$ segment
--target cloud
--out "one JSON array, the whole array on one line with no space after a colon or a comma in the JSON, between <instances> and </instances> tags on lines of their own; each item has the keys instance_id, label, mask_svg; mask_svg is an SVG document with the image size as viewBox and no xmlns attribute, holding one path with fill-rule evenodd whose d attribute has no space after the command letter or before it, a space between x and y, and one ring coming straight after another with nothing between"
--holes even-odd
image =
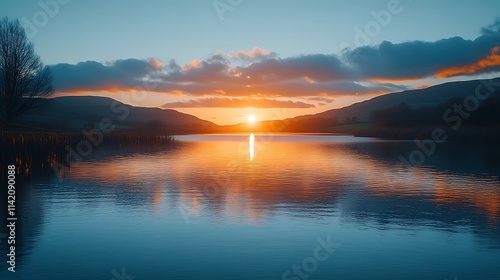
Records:
<instances>
[{"instance_id":1,"label":"cloud","mask_svg":"<svg viewBox=\"0 0 500 280\"><path fill-rule=\"evenodd\" d=\"M326 82L343 80L352 78L353 74L349 68L335 55L315 54L310 55L305 55L281 59L277 58L266 59L262 61L250 64L249 66L236 68L234 72L238 73L249 82L254 83L265 83L283 80L301 79L306 78L312 82Z\"/></svg>"},{"instance_id":2,"label":"cloud","mask_svg":"<svg viewBox=\"0 0 500 280\"><path fill-rule=\"evenodd\" d=\"M311 98L307 98L307 100L312 101L324 103L332 103L336 100L335 99L322 97L309 97Z\"/></svg>"},{"instance_id":3,"label":"cloud","mask_svg":"<svg viewBox=\"0 0 500 280\"><path fill-rule=\"evenodd\" d=\"M256 47L249 51L241 50L234 52L230 52L225 56L229 59L237 59L247 61L252 61L258 59L263 59L276 58L277 54L276 53L260 48Z\"/></svg>"},{"instance_id":4,"label":"cloud","mask_svg":"<svg viewBox=\"0 0 500 280\"><path fill-rule=\"evenodd\" d=\"M248 97L306 97L322 95L322 96L363 95L377 94L397 91L408 88L404 86L392 85L385 83L367 83L367 85L349 81L341 81L325 83L311 83L305 80L293 80L291 81L281 81L272 83L252 85L228 84L221 84L215 83L202 85L198 84L174 85L176 90L187 95L213 95L237 97L245 96Z\"/></svg>"},{"instance_id":5,"label":"cloud","mask_svg":"<svg viewBox=\"0 0 500 280\"><path fill-rule=\"evenodd\" d=\"M160 66L159 61L151 59L147 60L127 59L104 64L98 62L92 61L81 62L75 65L63 63L51 66L52 73L54 78L54 85L57 91L62 92L68 92L85 90L90 91L110 91L113 89L127 91L135 89L140 89L143 79L151 77L158 74L160 70Z\"/></svg>"},{"instance_id":6,"label":"cloud","mask_svg":"<svg viewBox=\"0 0 500 280\"><path fill-rule=\"evenodd\" d=\"M377 46L365 46L350 50L344 51L342 57L345 62L363 79L384 80L393 80L416 79L424 78L433 76L440 77L437 74L446 69L457 67L472 66L487 58L491 53L500 43L500 33L495 34L483 35L473 40L466 40L460 37L455 37L432 42L415 41L396 44L385 41ZM489 72L500 71L500 63L496 62L495 63L478 68L473 72L466 72L460 74L470 75Z\"/></svg>"},{"instance_id":7,"label":"cloud","mask_svg":"<svg viewBox=\"0 0 500 280\"><path fill-rule=\"evenodd\" d=\"M481 33L482 35L491 36L498 36L500 33L500 17L499 17L497 18L496 18L494 23L488 26L481 29Z\"/></svg>"},{"instance_id":8,"label":"cloud","mask_svg":"<svg viewBox=\"0 0 500 280\"><path fill-rule=\"evenodd\" d=\"M147 59L147 60L149 64L153 69L160 70L164 67L164 64L159 60L155 58L151 58Z\"/></svg>"},{"instance_id":9,"label":"cloud","mask_svg":"<svg viewBox=\"0 0 500 280\"><path fill-rule=\"evenodd\" d=\"M163 81L168 82L172 82L187 83L191 82L198 83L229 82L229 77L227 74L229 69L229 65L223 60L216 59L212 56L210 59L201 61L199 60L194 60L188 65L183 65L180 70L170 72L163 76Z\"/></svg>"},{"instance_id":10,"label":"cloud","mask_svg":"<svg viewBox=\"0 0 500 280\"><path fill-rule=\"evenodd\" d=\"M239 70L231 69L222 57L214 56L204 61L193 61L189 64L180 66L172 59L165 67L158 61L153 59L143 60L132 59L115 61L103 64L95 61L82 62L75 65L67 64L58 64L51 67L54 75L54 81L57 91L69 93L74 92L104 91L111 92L151 91L172 94L185 94L195 96L213 95L259 97L301 97L321 95L350 95L383 93L398 90L405 88L393 84L372 82L365 85L356 82L324 79L324 82L317 82L308 77L301 77L302 75L282 73L280 78L267 79L267 81L256 82L237 74ZM285 66L278 67L289 67L290 62L284 62ZM309 75L317 79L322 79L317 76ZM313 61L320 61L316 57Z\"/></svg>"},{"instance_id":11,"label":"cloud","mask_svg":"<svg viewBox=\"0 0 500 280\"><path fill-rule=\"evenodd\" d=\"M456 66L440 70L436 75L436 77L443 78L464 75L470 75L479 73L484 72L488 69L500 70L500 47L498 46L491 50L490 54L484 58L476 62L469 65L460 66Z\"/></svg>"},{"instance_id":12,"label":"cloud","mask_svg":"<svg viewBox=\"0 0 500 280\"><path fill-rule=\"evenodd\" d=\"M250 107L257 108L312 108L316 105L299 101L281 100L261 98L229 98L209 97L207 98L203 98L193 99L186 101L173 102L165 104L161 107L166 108L192 108L201 107L224 108L246 108Z\"/></svg>"}]
</instances>

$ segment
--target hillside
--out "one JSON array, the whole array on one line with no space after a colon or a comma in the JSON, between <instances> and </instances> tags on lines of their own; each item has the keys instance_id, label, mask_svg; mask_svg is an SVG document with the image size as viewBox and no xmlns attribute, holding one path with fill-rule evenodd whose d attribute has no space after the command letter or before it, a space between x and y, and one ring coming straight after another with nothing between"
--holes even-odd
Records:
<instances>
[{"instance_id":1,"label":"hillside","mask_svg":"<svg viewBox=\"0 0 500 280\"><path fill-rule=\"evenodd\" d=\"M469 95L474 95L476 87L484 80L474 80L472 81L467 81L451 82L429 87L424 89L408 90L400 92L383 95L339 109L335 109L316 114L315 117L330 118L344 118L349 116L353 116L357 117L358 121L369 121L369 116L372 111L393 107L405 103L409 106L414 109L426 106L431 107L435 107L448 101L455 98L463 99ZM493 81L500 84L500 78L495 78Z\"/></svg>"}]
</instances>

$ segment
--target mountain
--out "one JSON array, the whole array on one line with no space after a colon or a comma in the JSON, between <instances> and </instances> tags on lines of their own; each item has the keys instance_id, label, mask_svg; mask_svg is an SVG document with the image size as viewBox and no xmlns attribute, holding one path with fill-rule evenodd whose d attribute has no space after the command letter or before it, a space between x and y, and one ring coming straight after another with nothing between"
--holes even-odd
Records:
<instances>
[{"instance_id":1,"label":"mountain","mask_svg":"<svg viewBox=\"0 0 500 280\"><path fill-rule=\"evenodd\" d=\"M64 96L66 97L46 98L37 104L38 106L15 121L25 127L61 130L80 130L83 128L97 128L102 120L109 119L119 129L142 129L146 128L155 129L163 128L178 131L186 131L207 132L218 127L218 125L208 121L200 119L194 116L169 109L136 107L122 103L113 99L105 97L87 96Z\"/></svg>"},{"instance_id":2,"label":"mountain","mask_svg":"<svg viewBox=\"0 0 500 280\"><path fill-rule=\"evenodd\" d=\"M423 89L409 90L380 96L342 108L329 110L321 113L315 114L314 117L329 118L337 118L356 117L358 121L369 121L369 116L372 111L384 109L399 105L404 103L414 109L426 106L431 107L435 107L452 99L463 99L470 95L474 95L477 86L483 83L488 83L488 80L473 80L471 81L462 81L445 83ZM500 84L500 78L496 78L492 80L492 84ZM484 92L486 89L482 89Z\"/></svg>"}]
</instances>

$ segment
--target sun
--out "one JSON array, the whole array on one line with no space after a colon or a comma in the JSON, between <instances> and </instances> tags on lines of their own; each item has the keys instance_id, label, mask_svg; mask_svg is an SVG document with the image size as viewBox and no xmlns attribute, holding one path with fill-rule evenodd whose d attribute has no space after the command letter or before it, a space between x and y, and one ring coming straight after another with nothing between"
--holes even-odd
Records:
<instances>
[{"instance_id":1,"label":"sun","mask_svg":"<svg viewBox=\"0 0 500 280\"><path fill-rule=\"evenodd\" d=\"M248 117L248 122L250 123L254 123L256 120L255 116L251 115L249 116Z\"/></svg>"}]
</instances>

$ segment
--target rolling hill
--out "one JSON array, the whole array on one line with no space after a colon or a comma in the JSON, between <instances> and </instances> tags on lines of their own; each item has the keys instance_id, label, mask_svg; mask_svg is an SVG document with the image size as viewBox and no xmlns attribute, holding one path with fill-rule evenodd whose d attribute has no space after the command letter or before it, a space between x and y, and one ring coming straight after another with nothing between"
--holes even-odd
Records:
<instances>
[{"instance_id":1,"label":"rolling hill","mask_svg":"<svg viewBox=\"0 0 500 280\"><path fill-rule=\"evenodd\" d=\"M119 129L136 129L164 127L176 131L194 131L207 132L218 127L218 125L208 121L203 120L191 115L168 109L136 107L125 104L110 98L91 96L64 96L66 97L47 98L40 102L37 107L32 110L27 114L15 120L17 124L30 128L35 128L61 130L79 130L83 128L97 127L100 121L104 119L109 119Z\"/></svg>"},{"instance_id":2,"label":"rolling hill","mask_svg":"<svg viewBox=\"0 0 500 280\"><path fill-rule=\"evenodd\" d=\"M408 90L400 92L383 95L339 109L330 110L313 115L316 117L329 118L336 118L355 117L362 122L369 121L369 116L372 111L389 108L404 103L414 109L426 106L431 107L437 106L455 98L462 99L470 95L474 95L477 86L488 80L474 80L468 81L451 82L429 87L424 89ZM494 78L493 82L500 85L500 78Z\"/></svg>"}]
</instances>

